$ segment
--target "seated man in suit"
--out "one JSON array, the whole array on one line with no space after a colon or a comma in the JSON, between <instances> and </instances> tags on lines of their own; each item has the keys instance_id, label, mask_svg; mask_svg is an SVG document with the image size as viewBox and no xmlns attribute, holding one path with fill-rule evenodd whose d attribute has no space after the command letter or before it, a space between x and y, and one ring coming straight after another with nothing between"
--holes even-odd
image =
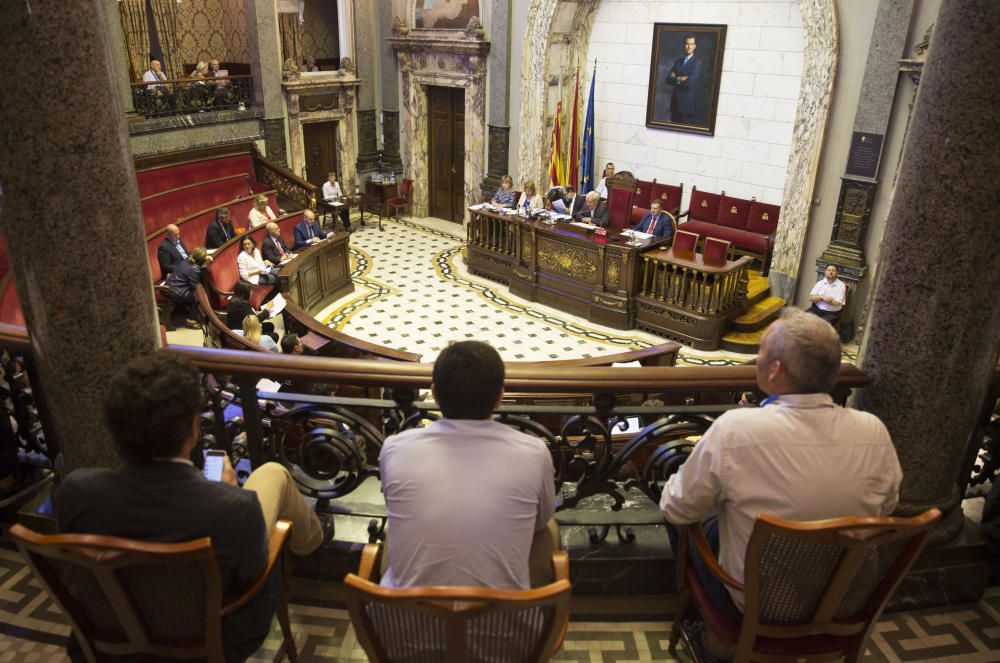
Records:
<instances>
[{"instance_id":1,"label":"seated man in suit","mask_svg":"<svg viewBox=\"0 0 1000 663\"><path fill-rule=\"evenodd\" d=\"M160 244L157 250L157 259L160 267L161 277L165 280L172 271L176 265L187 260L189 253L179 236L179 228L176 224L171 224L166 227L166 237Z\"/></svg>"},{"instance_id":2,"label":"seated man in suit","mask_svg":"<svg viewBox=\"0 0 1000 663\"><path fill-rule=\"evenodd\" d=\"M671 239L673 234L673 228L671 218L666 213L662 212L662 202L658 199L653 199L650 204L650 213L646 214L640 222L636 225L634 229L641 232L647 233L660 238Z\"/></svg>"},{"instance_id":3,"label":"seated man in suit","mask_svg":"<svg viewBox=\"0 0 1000 663\"><path fill-rule=\"evenodd\" d=\"M606 228L610 224L607 204L601 200L600 194L595 191L591 191L586 196L584 207L581 211L574 215L574 219L591 223L599 227Z\"/></svg>"},{"instance_id":4,"label":"seated man in suit","mask_svg":"<svg viewBox=\"0 0 1000 663\"><path fill-rule=\"evenodd\" d=\"M273 222L266 223L267 236L262 240L261 247L261 252L263 259L272 263L277 271L281 262L293 254L281 236L279 226Z\"/></svg>"},{"instance_id":5,"label":"seated man in suit","mask_svg":"<svg viewBox=\"0 0 1000 663\"><path fill-rule=\"evenodd\" d=\"M567 211L566 213L575 216L583 210L585 203L585 198L577 194L575 187L571 185L564 186L564 192L563 201L566 207Z\"/></svg>"},{"instance_id":6,"label":"seated man in suit","mask_svg":"<svg viewBox=\"0 0 1000 663\"><path fill-rule=\"evenodd\" d=\"M479 341L464 341L450 345L441 352L434 364L432 391L444 417L424 428L411 429L387 438L380 452L381 481L388 512L388 569L380 584L391 587L450 585L518 589L529 589L532 562L543 557L549 564L554 543L549 523L554 511L553 461L543 440L491 419L503 396L504 364L496 350ZM536 536L548 543L548 557L533 548Z\"/></svg>"},{"instance_id":7,"label":"seated man in suit","mask_svg":"<svg viewBox=\"0 0 1000 663\"><path fill-rule=\"evenodd\" d=\"M216 212L215 218L206 231L205 245L207 249L216 249L229 240L237 235L233 227L229 210L225 207L221 207Z\"/></svg>"},{"instance_id":8,"label":"seated man in suit","mask_svg":"<svg viewBox=\"0 0 1000 663\"><path fill-rule=\"evenodd\" d=\"M173 354L161 352L141 356L128 363L109 383L104 399L104 416L116 448L125 464L120 468L78 469L69 474L54 493L54 511L61 533L82 533L133 538L153 542L182 542L209 536L218 562L224 602L232 601L250 586L265 569L269 534L279 519L292 520L290 549L301 556L315 551L332 533L332 520L323 523L301 497L289 472L279 463L264 463L252 473L241 490L227 457L221 481L209 481L189 459L199 446L201 413L204 401L200 373L188 360ZM272 573L261 592L245 607L222 619L222 637L227 660L244 660L258 648L268 634L281 586L281 573ZM70 639L69 653L79 652L79 645Z\"/></svg>"},{"instance_id":9,"label":"seated man in suit","mask_svg":"<svg viewBox=\"0 0 1000 663\"><path fill-rule=\"evenodd\" d=\"M327 234L321 229L319 224L315 218L315 214L310 210L306 210L303 214L303 220L298 223L294 228L294 250L298 250L318 242L326 238Z\"/></svg>"}]
</instances>

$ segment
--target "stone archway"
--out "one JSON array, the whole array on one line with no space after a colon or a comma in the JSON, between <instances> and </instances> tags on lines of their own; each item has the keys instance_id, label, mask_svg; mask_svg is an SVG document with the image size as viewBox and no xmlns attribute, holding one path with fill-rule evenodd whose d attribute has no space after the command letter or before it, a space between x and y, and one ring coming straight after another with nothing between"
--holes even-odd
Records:
<instances>
[{"instance_id":1,"label":"stone archway","mask_svg":"<svg viewBox=\"0 0 1000 663\"><path fill-rule=\"evenodd\" d=\"M782 212L774 249L769 280L774 294L788 299L792 296L802 257L818 168L830 106L838 59L838 30L835 0L799 0L802 23L805 34L804 62L789 160L782 197ZM594 14L601 0L581 0L577 5L572 24L573 40L554 32L555 19L563 0L533 0L528 13L528 29L524 39L522 73L522 101L519 120L521 129L517 152L520 164L528 164L523 175L544 176L552 121L547 116L551 57L558 57L562 68L568 71L583 63L589 43Z\"/></svg>"}]
</instances>

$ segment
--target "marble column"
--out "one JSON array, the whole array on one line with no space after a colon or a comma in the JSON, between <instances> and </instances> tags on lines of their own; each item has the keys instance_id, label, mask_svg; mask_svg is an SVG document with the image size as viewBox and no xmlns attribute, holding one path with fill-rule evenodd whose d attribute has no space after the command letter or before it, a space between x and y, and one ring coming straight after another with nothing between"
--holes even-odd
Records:
<instances>
[{"instance_id":1,"label":"marble column","mask_svg":"<svg viewBox=\"0 0 1000 663\"><path fill-rule=\"evenodd\" d=\"M264 108L264 133L266 156L270 161L287 166L288 162L282 82L282 72L281 49L277 13L274 0L248 0L246 16L248 37L250 42L251 66L254 77L255 95Z\"/></svg>"},{"instance_id":2,"label":"marble column","mask_svg":"<svg viewBox=\"0 0 1000 663\"><path fill-rule=\"evenodd\" d=\"M492 0L486 29L492 47L487 59L488 82L487 173L481 186L483 196L492 195L500 183L500 178L509 172L509 142L510 120L509 98L510 90L510 62L511 30L510 21L511 7L510 0Z\"/></svg>"},{"instance_id":3,"label":"marble column","mask_svg":"<svg viewBox=\"0 0 1000 663\"><path fill-rule=\"evenodd\" d=\"M376 67L376 37L378 29L375 20L376 5L368 0L354 0L353 27L355 38L355 62L357 70L357 77L362 81L358 90L357 103L358 158L356 165L359 181L367 179L366 175L375 171L379 156L378 133L378 79Z\"/></svg>"},{"instance_id":4,"label":"marble column","mask_svg":"<svg viewBox=\"0 0 1000 663\"><path fill-rule=\"evenodd\" d=\"M932 506L953 507L960 502L956 481L963 454L996 364L1000 327L1000 269L996 268L1000 237L994 223L997 208L996 173L1000 172L1000 152L995 147L1000 91L988 72L995 70L995 36L1000 30L1000 4L992 0L945 0L940 9L905 145L893 202L888 215L859 364L875 381L859 393L853 405L877 414L888 425L904 471L900 510L905 515ZM956 507L939 531L939 538L947 538L962 526L961 510Z\"/></svg>"},{"instance_id":5,"label":"marble column","mask_svg":"<svg viewBox=\"0 0 1000 663\"><path fill-rule=\"evenodd\" d=\"M112 64L124 106L127 112L134 113L134 106L133 102L127 50L124 31L121 24L119 0L105 0L108 16L109 39L112 53Z\"/></svg>"},{"instance_id":6,"label":"marble column","mask_svg":"<svg viewBox=\"0 0 1000 663\"><path fill-rule=\"evenodd\" d=\"M111 375L128 359L154 351L160 342L134 170L125 123L125 112L110 37L109 21L116 20L105 0L80 0L69 22L62 2L10 2L0 5L0 88L5 92L0 107L0 206L0 223L37 365L54 429L63 451L66 471L83 466L112 466L119 462L101 415L101 399ZM46 99L44 110L38 106L38 53L46 54L46 83L61 94Z\"/></svg>"}]
</instances>

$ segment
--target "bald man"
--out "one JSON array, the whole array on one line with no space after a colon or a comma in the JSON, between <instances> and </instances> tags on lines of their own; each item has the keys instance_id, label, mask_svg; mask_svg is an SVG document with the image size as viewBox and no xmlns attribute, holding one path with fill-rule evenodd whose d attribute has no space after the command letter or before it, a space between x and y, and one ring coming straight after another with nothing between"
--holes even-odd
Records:
<instances>
[{"instance_id":1,"label":"bald man","mask_svg":"<svg viewBox=\"0 0 1000 663\"><path fill-rule=\"evenodd\" d=\"M261 252L263 259L276 266L293 253L281 236L279 226L274 222L269 222L266 224L267 236L261 241Z\"/></svg>"},{"instance_id":2,"label":"bald man","mask_svg":"<svg viewBox=\"0 0 1000 663\"><path fill-rule=\"evenodd\" d=\"M182 241L179 236L179 228L176 224L171 224L166 227L164 240L162 241L157 250L157 258L160 268L161 278L166 279L168 275L174 271L174 267L179 263L188 259L189 252Z\"/></svg>"}]
</instances>

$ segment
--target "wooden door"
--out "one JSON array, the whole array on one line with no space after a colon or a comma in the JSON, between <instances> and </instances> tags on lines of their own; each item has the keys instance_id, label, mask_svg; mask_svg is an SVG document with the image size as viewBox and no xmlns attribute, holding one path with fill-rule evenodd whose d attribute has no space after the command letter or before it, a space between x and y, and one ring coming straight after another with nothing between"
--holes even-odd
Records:
<instances>
[{"instance_id":1,"label":"wooden door","mask_svg":"<svg viewBox=\"0 0 1000 663\"><path fill-rule=\"evenodd\" d=\"M464 191L464 88L427 86L429 117L428 143L429 165L429 216L462 223L465 208Z\"/></svg>"},{"instance_id":2,"label":"wooden door","mask_svg":"<svg viewBox=\"0 0 1000 663\"><path fill-rule=\"evenodd\" d=\"M315 185L320 186L327 181L328 172L338 172L338 181L344 181L337 167L337 121L307 123L302 125L305 155L306 175L307 181Z\"/></svg>"}]
</instances>

